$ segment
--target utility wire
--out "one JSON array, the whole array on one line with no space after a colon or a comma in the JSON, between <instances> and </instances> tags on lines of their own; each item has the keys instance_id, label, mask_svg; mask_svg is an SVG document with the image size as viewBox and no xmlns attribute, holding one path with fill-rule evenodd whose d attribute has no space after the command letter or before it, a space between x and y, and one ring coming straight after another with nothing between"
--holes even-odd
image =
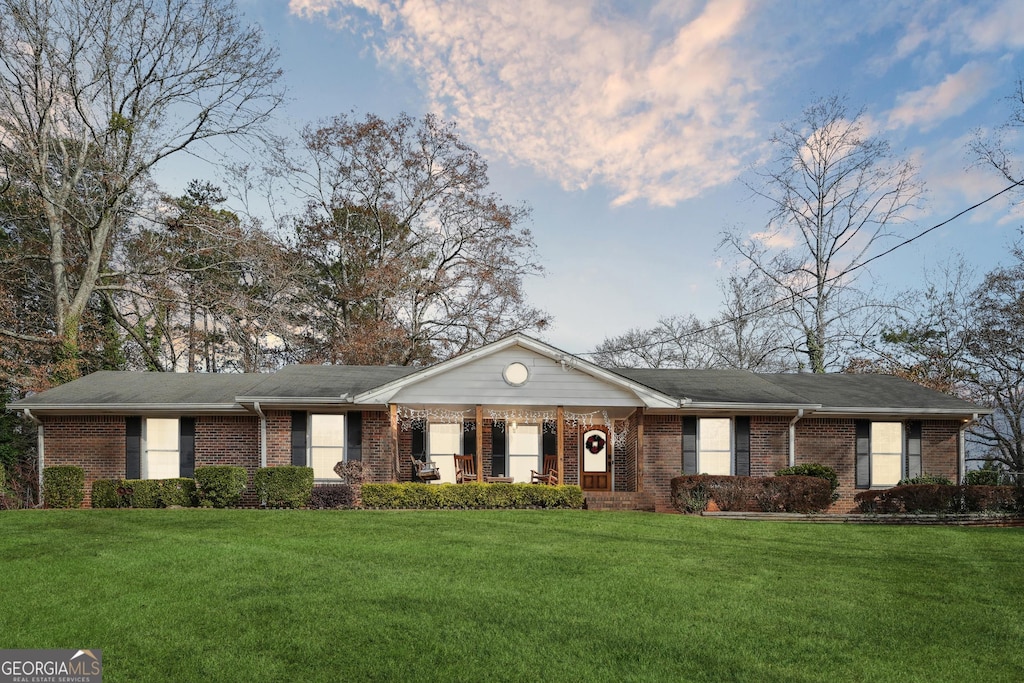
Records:
<instances>
[{"instance_id":1,"label":"utility wire","mask_svg":"<svg viewBox=\"0 0 1024 683\"><path fill-rule=\"evenodd\" d=\"M992 195L962 210L950 217L859 263L852 266L840 274L825 279L823 283L829 283L847 276L852 272L865 267L869 264L902 248L992 201L1015 188L1024 185L1024 179L1009 185ZM817 283L802 290L793 293L783 298L752 310L742 315L730 317L695 330L691 330L683 334L649 343L617 348L616 352L637 351L650 348L666 341L680 342L684 339L708 332L718 328L738 322L750 316L771 310L795 298L816 289ZM584 356L597 356L597 350L573 355Z\"/></svg>"}]
</instances>

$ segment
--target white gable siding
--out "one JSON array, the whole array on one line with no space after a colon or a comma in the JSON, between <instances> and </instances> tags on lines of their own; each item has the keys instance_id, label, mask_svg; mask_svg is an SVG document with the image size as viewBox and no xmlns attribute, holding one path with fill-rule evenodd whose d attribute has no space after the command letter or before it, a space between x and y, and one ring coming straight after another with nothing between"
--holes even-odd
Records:
<instances>
[{"instance_id":1,"label":"white gable siding","mask_svg":"<svg viewBox=\"0 0 1024 683\"><path fill-rule=\"evenodd\" d=\"M631 392L589 375L578 369L563 370L559 362L518 346L514 346L401 389L393 398L392 402L410 404L478 404L505 405L638 407L643 405L642 401ZM511 386L503 380L502 371L511 362L521 362L529 368L530 374L528 381L522 386Z\"/></svg>"}]
</instances>

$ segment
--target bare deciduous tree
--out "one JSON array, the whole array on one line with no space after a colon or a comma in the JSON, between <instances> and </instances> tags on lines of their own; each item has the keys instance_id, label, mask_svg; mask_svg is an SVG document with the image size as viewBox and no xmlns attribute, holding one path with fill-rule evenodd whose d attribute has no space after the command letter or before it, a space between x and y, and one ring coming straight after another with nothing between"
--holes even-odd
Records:
<instances>
[{"instance_id":1,"label":"bare deciduous tree","mask_svg":"<svg viewBox=\"0 0 1024 683\"><path fill-rule=\"evenodd\" d=\"M218 137L246 133L260 126L280 102L276 49L266 46L259 28L244 26L231 0L1 0L0 5L0 172L8 190L22 193L32 200L21 204L24 213L4 217L9 221L40 221L46 238L45 254L52 311L30 331L2 327L0 335L61 345L70 358L78 354L80 324L103 275L113 238L140 199L149 172L163 159Z\"/></svg>"},{"instance_id":2,"label":"bare deciduous tree","mask_svg":"<svg viewBox=\"0 0 1024 683\"><path fill-rule=\"evenodd\" d=\"M725 234L722 244L743 258L772 285L779 300L785 302L783 320L800 336L797 349L813 372L823 372L839 363L846 339L863 334L864 297L853 290L859 269L881 241L890 236L922 197L923 190L910 163L893 158L888 142L869 135L863 110L849 115L845 100L835 95L809 105L798 121L784 124L771 140L779 152L768 169L760 174L760 184L747 184L757 197L767 201L771 207L768 223L762 232L747 237L734 231Z\"/></svg>"}]
</instances>

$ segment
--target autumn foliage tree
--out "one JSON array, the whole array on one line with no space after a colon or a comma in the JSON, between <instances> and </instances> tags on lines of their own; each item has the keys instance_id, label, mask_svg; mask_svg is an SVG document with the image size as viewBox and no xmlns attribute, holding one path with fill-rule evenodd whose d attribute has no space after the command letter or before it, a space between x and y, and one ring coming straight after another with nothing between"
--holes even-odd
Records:
<instances>
[{"instance_id":1,"label":"autumn foliage tree","mask_svg":"<svg viewBox=\"0 0 1024 683\"><path fill-rule=\"evenodd\" d=\"M522 280L540 274L531 233L521 226L529 214L525 207L506 204L488 189L487 165L480 155L459 139L453 126L431 115L418 119L403 114L389 121L370 114L362 118L342 115L303 129L298 150L278 154L278 177L302 200L303 210L291 219L295 250L308 262L308 279L302 289L309 296L298 310L294 326L304 338L294 344L308 351L305 361L412 365L444 359L516 331L544 329L548 316L526 303Z\"/></svg>"}]
</instances>

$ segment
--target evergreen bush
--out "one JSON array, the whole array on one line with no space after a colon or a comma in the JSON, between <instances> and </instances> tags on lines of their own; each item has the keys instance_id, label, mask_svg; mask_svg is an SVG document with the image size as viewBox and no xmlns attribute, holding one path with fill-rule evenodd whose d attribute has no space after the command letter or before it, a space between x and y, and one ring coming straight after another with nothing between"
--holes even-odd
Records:
<instances>
[{"instance_id":1,"label":"evergreen bush","mask_svg":"<svg viewBox=\"0 0 1024 683\"><path fill-rule=\"evenodd\" d=\"M259 468L254 477L254 487L261 505L272 508L299 508L307 505L313 489L314 475L313 468L302 466L282 466L276 467Z\"/></svg>"},{"instance_id":2,"label":"evergreen bush","mask_svg":"<svg viewBox=\"0 0 1024 683\"><path fill-rule=\"evenodd\" d=\"M51 508L79 508L84 498L84 471L81 467L67 465L45 467L43 473L43 494L46 505Z\"/></svg>"},{"instance_id":3,"label":"evergreen bush","mask_svg":"<svg viewBox=\"0 0 1024 683\"><path fill-rule=\"evenodd\" d=\"M219 508L236 507L240 503L247 484L247 474L245 468L240 466L205 466L195 468L195 477L199 506Z\"/></svg>"}]
</instances>

